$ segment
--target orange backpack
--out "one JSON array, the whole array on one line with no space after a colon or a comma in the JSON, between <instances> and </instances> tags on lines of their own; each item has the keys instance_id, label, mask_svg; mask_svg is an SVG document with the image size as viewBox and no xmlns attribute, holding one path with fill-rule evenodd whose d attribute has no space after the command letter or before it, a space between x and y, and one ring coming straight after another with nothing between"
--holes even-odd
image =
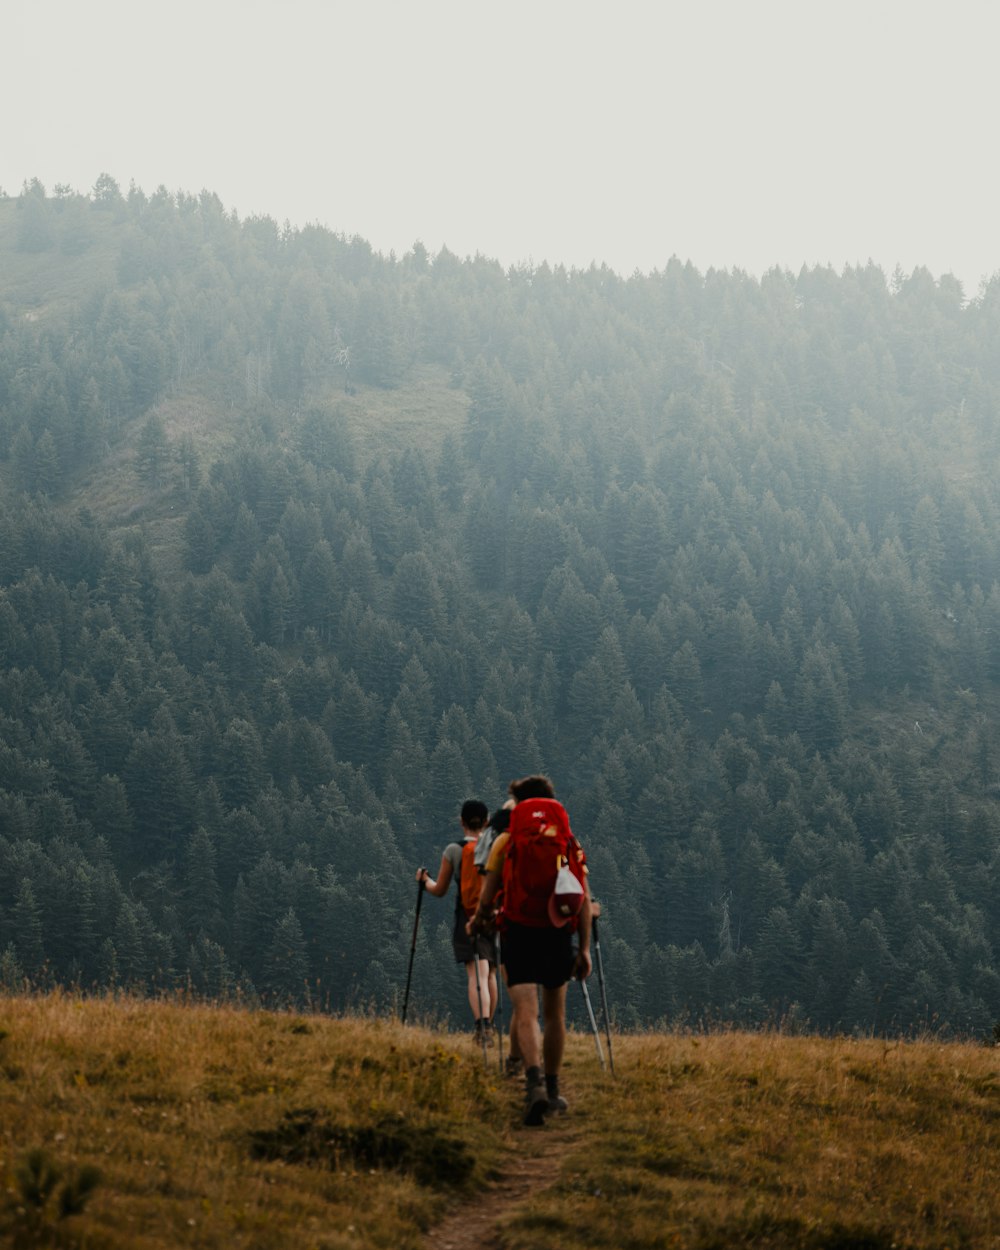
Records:
<instances>
[{"instance_id":1,"label":"orange backpack","mask_svg":"<svg viewBox=\"0 0 1000 1250\"><path fill-rule=\"evenodd\" d=\"M477 907L483 879L474 857L478 839L473 838L463 842L461 865L458 884L458 889L461 905L471 918Z\"/></svg>"}]
</instances>

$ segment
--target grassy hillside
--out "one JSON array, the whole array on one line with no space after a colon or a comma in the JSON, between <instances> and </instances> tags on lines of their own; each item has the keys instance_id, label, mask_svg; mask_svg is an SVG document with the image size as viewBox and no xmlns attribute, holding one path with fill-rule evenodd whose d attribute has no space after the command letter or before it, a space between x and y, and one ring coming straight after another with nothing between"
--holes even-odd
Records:
<instances>
[{"instance_id":1,"label":"grassy hillside","mask_svg":"<svg viewBox=\"0 0 1000 1250\"><path fill-rule=\"evenodd\" d=\"M264 412L269 436L281 447L288 444L288 426L297 424L298 410L314 406L338 414L363 465L402 446L420 449L434 463L446 434L461 434L468 406L467 394L452 384L447 368L420 363L410 370L403 384L393 389L367 385L356 378L347 392L341 382L316 386L289 410L280 400L248 401L238 379L203 370L194 379L175 377L155 405L145 412L124 416L107 451L80 471L70 471L54 505L70 516L82 507L115 530L143 527L152 549L170 571L177 567L178 533L190 501L171 488L148 490L136 472L137 446L150 416L160 422L171 450L189 439L203 474L253 428ZM83 201L72 199L52 210L49 245L42 250L25 250L18 244L23 206L15 197L0 198L0 269L3 275L0 298L14 321L53 326L122 283L122 251L134 237L116 214L87 211L85 244L78 252L59 246L71 215L84 212ZM0 458L0 485L9 486L12 478L9 460Z\"/></svg>"},{"instance_id":2,"label":"grassy hillside","mask_svg":"<svg viewBox=\"0 0 1000 1250\"><path fill-rule=\"evenodd\" d=\"M180 550L189 501L172 483L154 491L143 484L136 467L137 451L147 416L126 422L115 450L71 479L64 494L53 505L69 517L83 507L118 534L140 527L161 570L175 573L180 567ZM464 392L449 385L445 371L428 367L416 371L405 387L390 391L358 385L351 395L330 393L316 400L336 412L343 421L362 465L376 458L384 447L413 447L421 449L432 463L438 458L446 434L460 435L468 401ZM246 434L248 415L206 388L181 388L156 405L151 414L161 423L171 449L189 439L204 474ZM278 445L287 445L287 430L275 430ZM0 481L10 476L10 465L0 465Z\"/></svg>"},{"instance_id":3,"label":"grassy hillside","mask_svg":"<svg viewBox=\"0 0 1000 1250\"><path fill-rule=\"evenodd\" d=\"M1000 1226L1000 1199L992 1182L1000 1111L1000 1084L993 1050L928 1041L907 1044L739 1034L627 1036L616 1040L616 1080L600 1070L589 1037L572 1035L564 1083L573 1113L540 1131L518 1126L519 1089L484 1068L467 1041L381 1019L332 1019L114 999L84 1001L58 996L0 1001L0 1166L5 1244L104 1247L415 1247L442 1243L440 1221L462 1211L459 1231L446 1233L449 1244L499 1245L509 1250L573 1247L930 1247L995 1245ZM535 1162L518 1170L513 1160L526 1151Z\"/></svg>"},{"instance_id":4,"label":"grassy hillside","mask_svg":"<svg viewBox=\"0 0 1000 1250\"><path fill-rule=\"evenodd\" d=\"M3 300L31 321L43 320L66 311L98 290L115 286L120 245L114 222L105 214L87 214L87 248L74 254L56 245L41 251L23 250L17 245L21 210L15 198L0 199L0 255L3 259Z\"/></svg>"}]
</instances>

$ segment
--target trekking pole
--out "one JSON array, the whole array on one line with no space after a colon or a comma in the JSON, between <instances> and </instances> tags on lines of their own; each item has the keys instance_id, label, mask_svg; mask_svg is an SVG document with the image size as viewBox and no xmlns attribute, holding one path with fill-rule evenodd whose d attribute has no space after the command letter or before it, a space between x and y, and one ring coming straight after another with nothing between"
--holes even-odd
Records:
<instances>
[{"instance_id":1,"label":"trekking pole","mask_svg":"<svg viewBox=\"0 0 1000 1250\"><path fill-rule=\"evenodd\" d=\"M594 1037L596 1050L602 1069L606 1069L606 1064L600 1037L600 1033L587 986L585 978L580 978L579 982L585 1002Z\"/></svg>"},{"instance_id":2,"label":"trekking pole","mask_svg":"<svg viewBox=\"0 0 1000 1250\"><path fill-rule=\"evenodd\" d=\"M418 892L415 918L412 936L407 978L401 1016L401 1022L405 1025L416 946L422 900L425 888L425 879L421 878L418 884Z\"/></svg>"},{"instance_id":3,"label":"trekking pole","mask_svg":"<svg viewBox=\"0 0 1000 1250\"><path fill-rule=\"evenodd\" d=\"M611 1074L615 1075L609 1014L602 956L599 938L598 916L594 915L592 921L592 927L594 944L602 1004L602 1010L604 1019L608 1050L608 1057Z\"/></svg>"},{"instance_id":4,"label":"trekking pole","mask_svg":"<svg viewBox=\"0 0 1000 1250\"><path fill-rule=\"evenodd\" d=\"M494 930L494 952L497 986L497 1038L499 1071L503 1076L504 1068L503 1043L502 978L500 961L501 957L499 930Z\"/></svg>"}]
</instances>

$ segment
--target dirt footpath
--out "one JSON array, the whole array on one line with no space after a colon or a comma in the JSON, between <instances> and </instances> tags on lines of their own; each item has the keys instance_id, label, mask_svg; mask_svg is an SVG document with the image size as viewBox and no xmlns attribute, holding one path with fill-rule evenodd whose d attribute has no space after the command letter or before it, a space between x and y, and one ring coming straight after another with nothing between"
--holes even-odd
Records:
<instances>
[{"instance_id":1,"label":"dirt footpath","mask_svg":"<svg viewBox=\"0 0 1000 1250\"><path fill-rule=\"evenodd\" d=\"M534 1194L544 1190L557 1180L567 1144L577 1136L582 1127L571 1116L553 1118L542 1128L518 1128L514 1134L514 1152L503 1165L502 1175L475 1194L461 1199L449 1216L425 1235L425 1245L431 1250L500 1250L498 1227L505 1217Z\"/></svg>"}]
</instances>

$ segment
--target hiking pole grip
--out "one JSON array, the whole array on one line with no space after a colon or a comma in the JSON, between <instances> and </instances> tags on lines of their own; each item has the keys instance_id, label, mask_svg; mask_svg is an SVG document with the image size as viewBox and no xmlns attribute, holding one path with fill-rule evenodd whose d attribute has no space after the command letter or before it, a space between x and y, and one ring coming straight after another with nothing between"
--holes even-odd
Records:
<instances>
[{"instance_id":1,"label":"hiking pole grip","mask_svg":"<svg viewBox=\"0 0 1000 1250\"><path fill-rule=\"evenodd\" d=\"M406 1020L414 960L422 901L425 889L425 877L421 877L418 884L417 902L411 944L408 971L401 1016L401 1023L405 1024Z\"/></svg>"},{"instance_id":2,"label":"hiking pole grip","mask_svg":"<svg viewBox=\"0 0 1000 1250\"><path fill-rule=\"evenodd\" d=\"M611 1074L615 1076L615 1073L606 986L603 967L603 961L599 937L598 917L595 915L592 919L592 928L598 975L608 1051L608 1060Z\"/></svg>"}]
</instances>

